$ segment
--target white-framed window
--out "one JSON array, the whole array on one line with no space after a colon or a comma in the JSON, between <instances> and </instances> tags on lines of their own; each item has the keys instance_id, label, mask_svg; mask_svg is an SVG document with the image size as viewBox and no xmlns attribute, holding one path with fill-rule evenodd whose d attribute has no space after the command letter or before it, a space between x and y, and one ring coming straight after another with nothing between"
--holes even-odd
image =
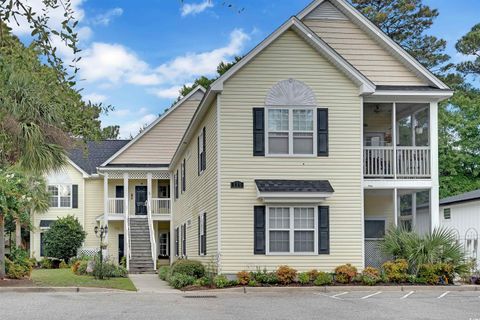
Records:
<instances>
[{"instance_id":1,"label":"white-framed window","mask_svg":"<svg viewBox=\"0 0 480 320\"><path fill-rule=\"evenodd\" d=\"M317 138L315 133L316 131L315 108L299 107L290 107L286 108L272 107L266 107L266 125L267 131L265 145L266 145L267 155L280 155L312 156L316 154L317 148L316 142Z\"/></svg>"},{"instance_id":2,"label":"white-framed window","mask_svg":"<svg viewBox=\"0 0 480 320\"><path fill-rule=\"evenodd\" d=\"M163 257L167 257L169 256L168 239L168 233L166 232L164 232L159 234L159 252L158 254Z\"/></svg>"},{"instance_id":3,"label":"white-framed window","mask_svg":"<svg viewBox=\"0 0 480 320\"><path fill-rule=\"evenodd\" d=\"M286 206L271 206L267 208L267 217L266 221L267 231L266 237L267 249L267 254L314 254L318 253L318 237L317 230L318 220L317 207L311 206L296 206L292 207Z\"/></svg>"},{"instance_id":4,"label":"white-framed window","mask_svg":"<svg viewBox=\"0 0 480 320\"><path fill-rule=\"evenodd\" d=\"M72 185L68 184L55 184L53 185L48 185L49 201L50 207L55 208L72 208Z\"/></svg>"},{"instance_id":5,"label":"white-framed window","mask_svg":"<svg viewBox=\"0 0 480 320\"><path fill-rule=\"evenodd\" d=\"M204 126L198 137L198 172L200 176L206 169L206 135L205 137L206 132L206 128Z\"/></svg>"}]
</instances>

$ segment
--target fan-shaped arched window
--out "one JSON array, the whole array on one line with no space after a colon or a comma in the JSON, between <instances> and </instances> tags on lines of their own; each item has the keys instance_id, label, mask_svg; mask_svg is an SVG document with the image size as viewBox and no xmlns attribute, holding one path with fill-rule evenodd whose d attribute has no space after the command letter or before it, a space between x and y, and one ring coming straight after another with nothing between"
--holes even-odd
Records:
<instances>
[{"instance_id":1,"label":"fan-shaped arched window","mask_svg":"<svg viewBox=\"0 0 480 320\"><path fill-rule=\"evenodd\" d=\"M317 136L316 109L317 103L312 89L302 82L294 79L289 79L280 81L272 87L265 98L266 116L266 150L268 155L291 155L308 156L317 154Z\"/></svg>"}]
</instances>

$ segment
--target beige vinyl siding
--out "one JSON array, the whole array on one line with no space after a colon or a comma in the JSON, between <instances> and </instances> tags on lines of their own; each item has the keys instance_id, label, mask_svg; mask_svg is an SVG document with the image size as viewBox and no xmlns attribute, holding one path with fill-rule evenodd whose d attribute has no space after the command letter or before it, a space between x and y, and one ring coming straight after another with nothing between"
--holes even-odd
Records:
<instances>
[{"instance_id":1,"label":"beige vinyl siding","mask_svg":"<svg viewBox=\"0 0 480 320\"><path fill-rule=\"evenodd\" d=\"M191 98L180 105L163 119L153 128L142 136L139 140L134 143L110 163L117 164L133 163L138 164L169 164L174 153L200 101L201 95L193 95Z\"/></svg>"},{"instance_id":2,"label":"beige vinyl siding","mask_svg":"<svg viewBox=\"0 0 480 320\"><path fill-rule=\"evenodd\" d=\"M350 63L377 85L426 85L426 83L419 78L410 70L387 50L350 20L307 20L302 21L332 47Z\"/></svg>"},{"instance_id":3,"label":"beige vinyl siding","mask_svg":"<svg viewBox=\"0 0 480 320\"><path fill-rule=\"evenodd\" d=\"M40 256L40 233L43 231L39 227L41 220L56 220L59 218L71 215L77 218L82 226L84 226L84 181L82 173L70 164L68 164L62 169L46 177L47 183L54 176L55 183L62 183L74 185L78 185L78 208L51 208L45 213L35 213L33 216L33 230L31 242L31 252L32 256L39 260Z\"/></svg>"},{"instance_id":4,"label":"beige vinyl siding","mask_svg":"<svg viewBox=\"0 0 480 320\"><path fill-rule=\"evenodd\" d=\"M221 118L221 269L223 273L231 274L244 269L251 270L257 266L272 269L285 263L301 271L315 268L330 271L339 264L351 263L358 267L363 265L362 246L362 194L361 171L361 99L358 95L358 88L345 76L292 31L288 31L268 47L253 60L225 83L220 104ZM262 205L257 196L254 179L293 179L322 179L329 180L335 190L334 195L322 204L330 206L330 255L280 255L253 255L253 209L255 205ZM277 82L290 77L303 82L314 91L319 107L329 108L329 157L253 157L252 116L252 108L263 106L266 95ZM244 189L230 189L230 181L244 181Z\"/></svg>"},{"instance_id":5,"label":"beige vinyl siding","mask_svg":"<svg viewBox=\"0 0 480 320\"><path fill-rule=\"evenodd\" d=\"M209 108L205 116L182 155L178 158L178 162L175 167L174 174L178 171L179 175L178 182L179 198L175 200L174 193L174 189L172 189L173 209L172 225L174 230L187 222L187 257L191 259L196 259L208 263L212 261L212 257L215 257L217 253L217 144L216 105L214 102ZM206 211L207 219L207 255L198 257L198 215ZM206 169L199 177L198 173L198 155L197 138L200 134L204 126L206 129ZM186 159L186 191L182 193L181 188L181 164L184 158ZM171 235L171 258L175 261L175 241L174 232ZM181 246L181 236L180 239L180 254L182 253ZM192 223L188 226L188 220Z\"/></svg>"},{"instance_id":6,"label":"beige vinyl siding","mask_svg":"<svg viewBox=\"0 0 480 320\"><path fill-rule=\"evenodd\" d=\"M365 190L364 205L365 219L386 219L386 228L390 227L390 226L395 224L394 203L393 190Z\"/></svg>"},{"instance_id":7,"label":"beige vinyl siding","mask_svg":"<svg viewBox=\"0 0 480 320\"><path fill-rule=\"evenodd\" d=\"M86 179L85 182L86 187L85 196L86 200L85 207L85 231L87 232L87 236L85 242L84 247L89 248L98 248L99 242L94 233L94 228L97 224L97 218L103 214L104 208L104 202L103 193L104 195L103 184L104 183L103 179Z\"/></svg>"}]
</instances>

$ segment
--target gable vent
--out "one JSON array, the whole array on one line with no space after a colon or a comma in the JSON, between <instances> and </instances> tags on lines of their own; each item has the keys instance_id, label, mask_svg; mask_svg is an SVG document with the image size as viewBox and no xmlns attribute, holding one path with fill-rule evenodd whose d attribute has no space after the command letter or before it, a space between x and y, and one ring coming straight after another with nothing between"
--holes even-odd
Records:
<instances>
[{"instance_id":1,"label":"gable vent","mask_svg":"<svg viewBox=\"0 0 480 320\"><path fill-rule=\"evenodd\" d=\"M318 6L304 18L307 20L348 20L348 18L338 9L330 2L329 1L325 1Z\"/></svg>"}]
</instances>

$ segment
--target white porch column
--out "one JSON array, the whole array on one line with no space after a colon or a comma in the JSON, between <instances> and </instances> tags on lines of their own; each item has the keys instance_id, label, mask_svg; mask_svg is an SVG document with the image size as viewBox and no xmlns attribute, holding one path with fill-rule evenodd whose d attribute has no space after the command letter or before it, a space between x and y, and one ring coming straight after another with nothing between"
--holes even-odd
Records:
<instances>
[{"instance_id":1,"label":"white porch column","mask_svg":"<svg viewBox=\"0 0 480 320\"><path fill-rule=\"evenodd\" d=\"M431 174L432 186L430 194L431 231L439 226L439 178L438 155L438 103L433 101L430 105L430 152L431 170Z\"/></svg>"},{"instance_id":2,"label":"white porch column","mask_svg":"<svg viewBox=\"0 0 480 320\"><path fill-rule=\"evenodd\" d=\"M397 188L394 188L393 191L394 215L394 224L396 228L398 225L398 192Z\"/></svg>"},{"instance_id":3,"label":"white porch column","mask_svg":"<svg viewBox=\"0 0 480 320\"><path fill-rule=\"evenodd\" d=\"M152 175L151 173L147 173L147 213L150 217L151 214L152 200Z\"/></svg>"},{"instance_id":4,"label":"white porch column","mask_svg":"<svg viewBox=\"0 0 480 320\"><path fill-rule=\"evenodd\" d=\"M104 173L104 220L103 222L104 226L108 226L109 211L108 208L108 173ZM104 240L105 244L108 244L108 233ZM107 247L107 253L105 256L109 255L108 254L108 245Z\"/></svg>"},{"instance_id":5,"label":"white porch column","mask_svg":"<svg viewBox=\"0 0 480 320\"><path fill-rule=\"evenodd\" d=\"M397 176L397 149L396 151L397 143L397 126L396 121L396 105L395 101L392 105L392 137L393 157L393 176L395 180ZM395 192L395 197L396 195L396 190Z\"/></svg>"},{"instance_id":6,"label":"white porch column","mask_svg":"<svg viewBox=\"0 0 480 320\"><path fill-rule=\"evenodd\" d=\"M123 193L124 201L124 254L126 258L127 268L128 271L129 269L129 235L129 187L128 185L129 175L126 171L123 175L124 181L123 183L124 187L124 195Z\"/></svg>"}]
</instances>

